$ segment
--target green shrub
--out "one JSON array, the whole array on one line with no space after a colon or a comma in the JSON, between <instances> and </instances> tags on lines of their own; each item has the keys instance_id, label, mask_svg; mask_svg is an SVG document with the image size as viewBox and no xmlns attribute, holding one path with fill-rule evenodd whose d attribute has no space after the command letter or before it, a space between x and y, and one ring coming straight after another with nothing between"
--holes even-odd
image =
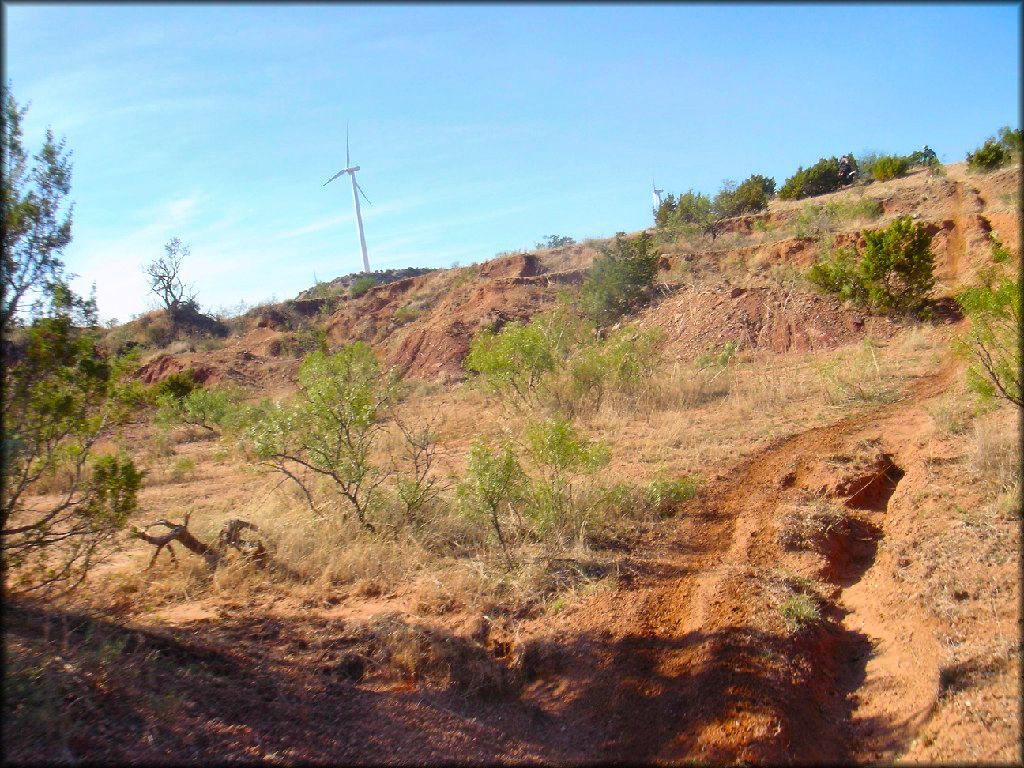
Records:
<instances>
[{"instance_id":1,"label":"green shrub","mask_svg":"<svg viewBox=\"0 0 1024 768\"><path fill-rule=\"evenodd\" d=\"M931 239L923 225L915 222L907 215L893 221L886 229L863 232L866 244L860 260L859 270L868 303L874 308L886 312L913 312L921 308L934 285L934 259L930 245Z\"/></svg>"},{"instance_id":2,"label":"green shrub","mask_svg":"<svg viewBox=\"0 0 1024 768\"><path fill-rule=\"evenodd\" d=\"M930 248L930 239L924 227L906 216L893 221L887 229L864 232L866 246L859 258L851 248L827 252L808 272L808 279L825 290L883 312L913 312L921 309L934 284L934 258Z\"/></svg>"},{"instance_id":3,"label":"green shrub","mask_svg":"<svg viewBox=\"0 0 1024 768\"><path fill-rule=\"evenodd\" d=\"M780 606L779 611L791 631L795 631L807 626L821 622L821 613L817 601L811 596L807 594L796 594Z\"/></svg>"},{"instance_id":4,"label":"green shrub","mask_svg":"<svg viewBox=\"0 0 1024 768\"><path fill-rule=\"evenodd\" d=\"M1007 152L1016 153L1020 153L1024 148L1024 131L1021 129L1012 129L1008 126L1004 126L998 130L998 135L1000 144Z\"/></svg>"},{"instance_id":5,"label":"green shrub","mask_svg":"<svg viewBox=\"0 0 1024 768\"><path fill-rule=\"evenodd\" d=\"M955 347L958 353L969 361L967 379L969 387L985 399L996 397L1008 400L1019 407L1024 407L1021 391L1021 364L1019 340L1022 332L1021 289L1018 280L984 273L981 284L966 289L957 296L957 302L971 322L970 332L956 341Z\"/></svg>"},{"instance_id":6,"label":"green shrub","mask_svg":"<svg viewBox=\"0 0 1024 768\"><path fill-rule=\"evenodd\" d=\"M359 298L377 285L377 280L374 276L366 275L355 280L351 285L349 290L351 298Z\"/></svg>"},{"instance_id":7,"label":"green shrub","mask_svg":"<svg viewBox=\"0 0 1024 768\"><path fill-rule=\"evenodd\" d=\"M610 454L606 444L588 440L579 434L567 419L557 417L526 425L525 436L528 454L541 477L532 484L528 512L538 535L543 536L549 531L555 529L576 531L586 520L587 509L583 502L586 489L579 481L580 476L592 474L609 462Z\"/></svg>"},{"instance_id":8,"label":"green shrub","mask_svg":"<svg viewBox=\"0 0 1024 768\"><path fill-rule=\"evenodd\" d=\"M393 316L395 322L401 325L411 322L416 319L421 315L421 312L408 305L405 305L396 310Z\"/></svg>"},{"instance_id":9,"label":"green shrub","mask_svg":"<svg viewBox=\"0 0 1024 768\"><path fill-rule=\"evenodd\" d=\"M712 210L720 217L727 218L758 212L767 208L769 200L775 192L775 180L771 178L754 174L737 186L734 182L726 181L712 203Z\"/></svg>"},{"instance_id":10,"label":"green shrub","mask_svg":"<svg viewBox=\"0 0 1024 768\"><path fill-rule=\"evenodd\" d=\"M661 516L665 516L676 505L693 498L699 489L699 481L696 477L685 476L671 480L657 479L648 484L645 490L646 501L652 510Z\"/></svg>"},{"instance_id":11,"label":"green shrub","mask_svg":"<svg viewBox=\"0 0 1024 768\"><path fill-rule=\"evenodd\" d=\"M298 375L299 390L293 402L286 404L263 403L247 408L239 421L242 443L255 462L280 472L300 485L312 505L310 492L294 473L304 468L333 483L336 491L353 510L360 525L371 532L377 531L370 518L378 506L382 483L388 476L388 469L379 463L376 457L384 436L384 420L388 407L397 400L399 380L392 372L382 370L372 349L363 342L355 342L332 354L313 352L301 365Z\"/></svg>"},{"instance_id":12,"label":"green shrub","mask_svg":"<svg viewBox=\"0 0 1024 768\"><path fill-rule=\"evenodd\" d=\"M158 410L156 420L161 425L182 424L200 427L214 433L219 433L232 423L237 414L237 407L241 400L241 393L233 389L210 389L198 387L181 398L165 394L157 398Z\"/></svg>"},{"instance_id":13,"label":"green shrub","mask_svg":"<svg viewBox=\"0 0 1024 768\"><path fill-rule=\"evenodd\" d=\"M497 333L489 329L484 329L471 340L469 351L463 363L467 369L483 374L488 387L495 393L512 392L521 402L528 403L534 401L536 389L544 375L554 370L561 358L561 353L556 340L546 333L546 329L542 323L532 321L528 324L517 322L508 323Z\"/></svg>"},{"instance_id":14,"label":"green shrub","mask_svg":"<svg viewBox=\"0 0 1024 768\"><path fill-rule=\"evenodd\" d=\"M839 174L839 160L834 156L827 159L822 158L814 165L806 169L800 167L796 173L787 180L779 192L779 198L785 200L796 200L828 193L838 190L841 185ZM856 172L856 162L853 168Z\"/></svg>"},{"instance_id":15,"label":"green shrub","mask_svg":"<svg viewBox=\"0 0 1024 768\"><path fill-rule=\"evenodd\" d=\"M994 233L990 233L990 238L992 246L992 260L996 263L1003 263L1009 261L1012 255L1008 248L1006 248L1000 240Z\"/></svg>"},{"instance_id":16,"label":"green shrub","mask_svg":"<svg viewBox=\"0 0 1024 768\"><path fill-rule=\"evenodd\" d=\"M1001 143L994 138L988 138L981 147L972 152L967 153L966 159L969 169L981 172L995 170L1009 163L1011 159L1011 154Z\"/></svg>"},{"instance_id":17,"label":"green shrub","mask_svg":"<svg viewBox=\"0 0 1024 768\"><path fill-rule=\"evenodd\" d=\"M528 480L510 443L506 442L496 446L479 439L471 448L468 457L466 475L456 488L461 512L469 518L486 521L491 525L502 551L509 569L513 567L508 538L503 525L503 518L525 498Z\"/></svg>"},{"instance_id":18,"label":"green shrub","mask_svg":"<svg viewBox=\"0 0 1024 768\"><path fill-rule=\"evenodd\" d=\"M881 182L897 178L905 175L910 166L910 162L908 158L902 156L892 155L885 155L877 159L872 166L870 171L874 179Z\"/></svg>"},{"instance_id":19,"label":"green shrub","mask_svg":"<svg viewBox=\"0 0 1024 768\"><path fill-rule=\"evenodd\" d=\"M675 229L687 226L702 228L708 225L715 217L712 201L709 197L691 190L676 199L671 193L664 199L655 213L655 222L657 227Z\"/></svg>"},{"instance_id":20,"label":"green shrub","mask_svg":"<svg viewBox=\"0 0 1024 768\"><path fill-rule=\"evenodd\" d=\"M569 246L577 243L572 237L553 235L548 235L535 245L536 249L554 249Z\"/></svg>"},{"instance_id":21,"label":"green shrub","mask_svg":"<svg viewBox=\"0 0 1024 768\"><path fill-rule=\"evenodd\" d=\"M609 335L602 341L593 341L577 346L563 365L559 366L548 388L558 408L564 413L571 416L583 409L597 411L608 392L613 391L627 395L638 395L651 379L660 360L659 344L662 336L656 329L640 331L629 325Z\"/></svg>"},{"instance_id":22,"label":"green shrub","mask_svg":"<svg viewBox=\"0 0 1024 768\"><path fill-rule=\"evenodd\" d=\"M828 292L836 294L843 300L852 300L858 303L866 303L866 292L859 273L859 261L855 248L830 249L812 266L808 273L808 280Z\"/></svg>"},{"instance_id":23,"label":"green shrub","mask_svg":"<svg viewBox=\"0 0 1024 768\"><path fill-rule=\"evenodd\" d=\"M201 386L195 379L195 373L192 368L170 374L153 387L153 397L158 401L163 398L182 399Z\"/></svg>"},{"instance_id":24,"label":"green shrub","mask_svg":"<svg viewBox=\"0 0 1024 768\"><path fill-rule=\"evenodd\" d=\"M605 246L589 271L582 287L580 299L584 314L599 327L605 327L612 324L625 314L635 309L648 299L658 267L659 255L654 251L650 235L645 233L634 239L627 239L623 233L618 233L612 247Z\"/></svg>"}]
</instances>

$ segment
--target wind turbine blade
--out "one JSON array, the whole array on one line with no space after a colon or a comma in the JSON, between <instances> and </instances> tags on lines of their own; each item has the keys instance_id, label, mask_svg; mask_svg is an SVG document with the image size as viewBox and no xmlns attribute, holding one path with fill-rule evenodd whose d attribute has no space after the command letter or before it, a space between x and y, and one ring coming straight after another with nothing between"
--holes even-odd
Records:
<instances>
[{"instance_id":1,"label":"wind turbine blade","mask_svg":"<svg viewBox=\"0 0 1024 768\"><path fill-rule=\"evenodd\" d=\"M346 168L351 166L350 160L349 149L349 130L348 123L346 123Z\"/></svg>"},{"instance_id":2,"label":"wind turbine blade","mask_svg":"<svg viewBox=\"0 0 1024 768\"><path fill-rule=\"evenodd\" d=\"M367 204L372 205L372 204L368 199L363 191L362 187L357 182L356 187L359 192L367 203Z\"/></svg>"},{"instance_id":3,"label":"wind turbine blade","mask_svg":"<svg viewBox=\"0 0 1024 768\"><path fill-rule=\"evenodd\" d=\"M325 186L345 173L345 170L341 170L343 171L340 171L325 182L322 186Z\"/></svg>"}]
</instances>

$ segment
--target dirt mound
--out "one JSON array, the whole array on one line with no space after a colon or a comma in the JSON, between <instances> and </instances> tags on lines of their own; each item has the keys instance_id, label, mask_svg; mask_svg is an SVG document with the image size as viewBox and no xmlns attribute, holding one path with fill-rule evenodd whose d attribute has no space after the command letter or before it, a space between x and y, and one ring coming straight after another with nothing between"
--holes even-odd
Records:
<instances>
[{"instance_id":1,"label":"dirt mound","mask_svg":"<svg viewBox=\"0 0 1024 768\"><path fill-rule=\"evenodd\" d=\"M834 298L802 290L773 285L744 288L726 285L685 286L640 315L639 324L644 327L659 328L664 331L672 354L682 358L689 358L736 341L741 348L763 348L779 353L833 348L857 339L865 334L888 335L895 327L887 320L871 316L862 311L846 307Z\"/></svg>"},{"instance_id":2,"label":"dirt mound","mask_svg":"<svg viewBox=\"0 0 1024 768\"><path fill-rule=\"evenodd\" d=\"M468 349L471 338L483 327L499 327L509 321L526 319L554 302L554 292L549 289L549 282L557 276L544 274L538 259L531 255L517 255L486 263L480 267L441 272L400 281L372 289L359 299L349 302L330 318L327 328L328 339L332 346L362 339L378 348L387 364L396 366L407 376L415 378L463 376L461 362Z\"/></svg>"}]
</instances>

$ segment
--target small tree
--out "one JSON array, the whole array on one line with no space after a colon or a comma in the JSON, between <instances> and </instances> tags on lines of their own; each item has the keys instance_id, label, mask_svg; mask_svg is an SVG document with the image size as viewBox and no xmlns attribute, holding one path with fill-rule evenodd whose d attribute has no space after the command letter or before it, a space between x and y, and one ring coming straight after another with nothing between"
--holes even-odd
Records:
<instances>
[{"instance_id":1,"label":"small tree","mask_svg":"<svg viewBox=\"0 0 1024 768\"><path fill-rule=\"evenodd\" d=\"M150 291L158 297L172 323L176 323L182 310L195 308L195 292L182 282L182 263L190 253L190 247L182 244L179 238L173 237L164 247L165 254L146 265L144 270L150 281Z\"/></svg>"},{"instance_id":2,"label":"small tree","mask_svg":"<svg viewBox=\"0 0 1024 768\"><path fill-rule=\"evenodd\" d=\"M768 202L775 192L775 179L755 174L738 185L730 181L724 182L722 188L716 196L712 204L713 211L722 218L728 218L758 212L767 208Z\"/></svg>"},{"instance_id":3,"label":"small tree","mask_svg":"<svg viewBox=\"0 0 1024 768\"><path fill-rule=\"evenodd\" d=\"M480 439L473 445L468 456L466 477L457 485L457 493L463 513L471 518L485 519L494 531L509 570L514 566L502 520L505 511L520 503L526 492L528 481L511 445L506 442L496 446Z\"/></svg>"},{"instance_id":4,"label":"small tree","mask_svg":"<svg viewBox=\"0 0 1024 768\"><path fill-rule=\"evenodd\" d=\"M535 247L538 249L554 249L569 246L577 243L572 237L553 235L543 237L542 241L537 243Z\"/></svg>"},{"instance_id":5,"label":"small tree","mask_svg":"<svg viewBox=\"0 0 1024 768\"><path fill-rule=\"evenodd\" d=\"M532 486L530 513L540 535L555 527L570 527L575 530L578 525L584 525L581 495L580 477L592 474L609 462L610 452L604 443L591 441L581 436L568 420L557 417L527 425L525 432L528 455L542 478Z\"/></svg>"},{"instance_id":6,"label":"small tree","mask_svg":"<svg viewBox=\"0 0 1024 768\"><path fill-rule=\"evenodd\" d=\"M384 430L386 409L397 397L398 378L390 372L382 371L372 349L364 342L357 342L331 354L316 352L310 354L299 369L299 391L295 402L285 405L263 404L250 410L243 440L253 452L256 460L284 474L299 485L312 505L311 493L296 472L305 469L332 481L336 489L348 503L362 526L373 533L376 529L371 520L379 489L390 473L374 461L374 451Z\"/></svg>"},{"instance_id":7,"label":"small tree","mask_svg":"<svg viewBox=\"0 0 1024 768\"><path fill-rule=\"evenodd\" d=\"M982 284L966 289L957 297L957 301L971 322L971 330L955 344L959 354L970 361L967 373L968 386L984 398L998 397L1024 408L1021 385L1021 340L1024 336L1021 308L1021 287L1019 281L1004 277L1000 278L988 274L983 276Z\"/></svg>"},{"instance_id":8,"label":"small tree","mask_svg":"<svg viewBox=\"0 0 1024 768\"><path fill-rule=\"evenodd\" d=\"M864 232L866 246L859 256L851 249L839 249L829 252L810 269L808 276L810 281L830 292L883 312L914 312L922 307L934 285L934 257L930 248L930 238L923 226L904 216L893 221L886 229Z\"/></svg>"},{"instance_id":9,"label":"small tree","mask_svg":"<svg viewBox=\"0 0 1024 768\"><path fill-rule=\"evenodd\" d=\"M999 143L1007 152L1016 153L1020 153L1024 148L1024 132L1020 129L1012 129L1008 126L1003 126L998 131Z\"/></svg>"},{"instance_id":10,"label":"small tree","mask_svg":"<svg viewBox=\"0 0 1024 768\"><path fill-rule=\"evenodd\" d=\"M807 169L800 167L796 173L788 179L779 191L779 198L785 200L796 200L828 193L838 190L841 185L839 173L839 161L835 156L828 158L822 158L814 165ZM852 170L857 171L856 160Z\"/></svg>"},{"instance_id":11,"label":"small tree","mask_svg":"<svg viewBox=\"0 0 1024 768\"><path fill-rule=\"evenodd\" d=\"M1011 153L1003 143L993 137L989 137L981 147L972 152L967 153L966 160L969 168L974 171L983 172L995 170L1008 164L1011 160Z\"/></svg>"},{"instance_id":12,"label":"small tree","mask_svg":"<svg viewBox=\"0 0 1024 768\"><path fill-rule=\"evenodd\" d=\"M124 414L120 384L128 370L125 359L105 360L97 351L98 329L95 302L77 297L66 284L61 253L71 239L71 209L63 205L70 188L71 166L60 142L48 131L41 151L30 162L21 140L21 122L26 110L17 106L8 86L3 89L2 131L4 170L2 178L3 217L3 292L0 313L3 358L2 415L0 530L6 587L14 593L71 589L82 581L113 540L135 508L142 475L127 457L99 454L96 444ZM31 495L45 479L55 483L58 492L45 495Z\"/></svg>"},{"instance_id":13,"label":"small tree","mask_svg":"<svg viewBox=\"0 0 1024 768\"><path fill-rule=\"evenodd\" d=\"M908 215L895 220L884 230L864 231L865 244L859 267L868 302L875 308L883 311L912 312L920 308L934 286L934 258L930 246L931 239L922 225L913 221Z\"/></svg>"},{"instance_id":14,"label":"small tree","mask_svg":"<svg viewBox=\"0 0 1024 768\"><path fill-rule=\"evenodd\" d=\"M872 165L870 171L873 178L877 181L885 181L897 178L905 175L910 166L910 159L906 157L895 155L886 155L878 158Z\"/></svg>"},{"instance_id":15,"label":"small tree","mask_svg":"<svg viewBox=\"0 0 1024 768\"><path fill-rule=\"evenodd\" d=\"M659 254L654 251L651 236L645 233L634 239L627 239L623 233L617 233L613 246L604 248L589 271L581 290L581 306L586 316L599 327L611 325L621 317L647 300L658 268Z\"/></svg>"}]
</instances>

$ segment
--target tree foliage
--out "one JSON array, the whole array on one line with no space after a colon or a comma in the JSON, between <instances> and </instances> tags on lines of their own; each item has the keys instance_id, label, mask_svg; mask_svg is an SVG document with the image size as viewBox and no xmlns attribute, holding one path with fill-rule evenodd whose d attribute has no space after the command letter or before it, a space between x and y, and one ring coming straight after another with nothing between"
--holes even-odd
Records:
<instances>
[{"instance_id":1,"label":"tree foliage","mask_svg":"<svg viewBox=\"0 0 1024 768\"><path fill-rule=\"evenodd\" d=\"M714 213L723 218L727 218L759 212L767 208L769 200L775 194L775 179L755 174L738 185L727 180L712 202L712 209Z\"/></svg>"},{"instance_id":2,"label":"tree foliage","mask_svg":"<svg viewBox=\"0 0 1024 768\"><path fill-rule=\"evenodd\" d=\"M669 194L655 211L655 223L658 228L676 230L690 228L702 231L712 224L716 217L711 199L707 196L700 193L695 193L691 190L676 198L673 194Z\"/></svg>"},{"instance_id":3,"label":"tree foliage","mask_svg":"<svg viewBox=\"0 0 1024 768\"><path fill-rule=\"evenodd\" d=\"M164 255L153 260L143 268L149 279L150 291L159 299L172 323L176 321L182 312L190 310L197 311L196 292L182 281L182 265L185 258L190 255L190 248L182 243L179 238L173 237L164 247Z\"/></svg>"},{"instance_id":4,"label":"tree foliage","mask_svg":"<svg viewBox=\"0 0 1024 768\"><path fill-rule=\"evenodd\" d=\"M496 445L484 440L479 440L471 447L468 457L466 474L456 488L461 510L467 517L486 520L490 525L499 543L508 568L513 568L506 525L503 521L525 497L529 482L516 456L512 445L506 441Z\"/></svg>"},{"instance_id":5,"label":"tree foliage","mask_svg":"<svg viewBox=\"0 0 1024 768\"><path fill-rule=\"evenodd\" d=\"M143 475L126 456L99 454L96 444L125 414L126 397L121 384L132 362L127 358L107 360L97 351L98 331L95 301L76 296L67 284L60 255L71 239L71 211L64 201L70 190L71 166L63 147L48 130L42 150L30 161L22 143L21 121L26 111L17 105L8 87L3 90L3 139L4 169L2 191L4 208L2 330L3 358L3 440L0 458L3 480L0 526L8 588L15 592L66 590L78 584L103 554L136 506ZM36 493L43 482L55 491L44 496Z\"/></svg>"},{"instance_id":6,"label":"tree foliage","mask_svg":"<svg viewBox=\"0 0 1024 768\"><path fill-rule=\"evenodd\" d=\"M796 200L833 192L840 188L839 161L835 156L828 158L822 158L812 166L806 169L801 166L796 173L787 180L779 191L779 198L785 200ZM853 170L857 172L856 161L853 162Z\"/></svg>"},{"instance_id":7,"label":"tree foliage","mask_svg":"<svg viewBox=\"0 0 1024 768\"><path fill-rule=\"evenodd\" d=\"M895 220L886 229L864 232L865 247L859 255L852 249L840 249L830 252L810 269L808 278L823 289L882 312L911 313L921 309L934 285L934 257L930 248L931 239L923 226L905 215Z\"/></svg>"},{"instance_id":8,"label":"tree foliage","mask_svg":"<svg viewBox=\"0 0 1024 768\"><path fill-rule=\"evenodd\" d=\"M636 309L649 298L659 263L659 255L654 249L651 236L646 233L630 240L622 233L618 233L612 246L604 247L589 271L582 287L580 298L581 306L586 316L599 327L606 327L616 322L625 314Z\"/></svg>"},{"instance_id":9,"label":"tree foliage","mask_svg":"<svg viewBox=\"0 0 1024 768\"><path fill-rule=\"evenodd\" d=\"M958 303L971 322L970 331L957 342L957 351L969 361L967 376L968 385L984 398L1000 397L1020 407L1024 407L1021 388L1021 340L1024 336L1021 308L1021 287L1019 281L1008 277L997 277L990 273L983 276L982 283L964 290L957 298Z\"/></svg>"},{"instance_id":10,"label":"tree foliage","mask_svg":"<svg viewBox=\"0 0 1024 768\"><path fill-rule=\"evenodd\" d=\"M372 518L382 485L389 475L386 469L374 460L374 450L383 434L386 410L397 398L398 377L381 368L371 348L363 342L357 342L331 354L316 352L309 355L299 370L299 391L294 401L286 404L263 403L249 410L242 438L255 460L285 474L300 485L312 503L310 492L295 471L305 469L331 481L363 527L372 532L376 530Z\"/></svg>"},{"instance_id":11,"label":"tree foliage","mask_svg":"<svg viewBox=\"0 0 1024 768\"><path fill-rule=\"evenodd\" d=\"M1011 159L1011 154L1003 144L994 137L989 137L984 144L973 152L968 152L965 159L971 170L984 172L995 170L1008 164Z\"/></svg>"},{"instance_id":12,"label":"tree foliage","mask_svg":"<svg viewBox=\"0 0 1024 768\"><path fill-rule=\"evenodd\" d=\"M535 247L538 249L552 249L566 247L576 243L575 239L569 236L550 235L543 237L542 241L538 242Z\"/></svg>"}]
</instances>

